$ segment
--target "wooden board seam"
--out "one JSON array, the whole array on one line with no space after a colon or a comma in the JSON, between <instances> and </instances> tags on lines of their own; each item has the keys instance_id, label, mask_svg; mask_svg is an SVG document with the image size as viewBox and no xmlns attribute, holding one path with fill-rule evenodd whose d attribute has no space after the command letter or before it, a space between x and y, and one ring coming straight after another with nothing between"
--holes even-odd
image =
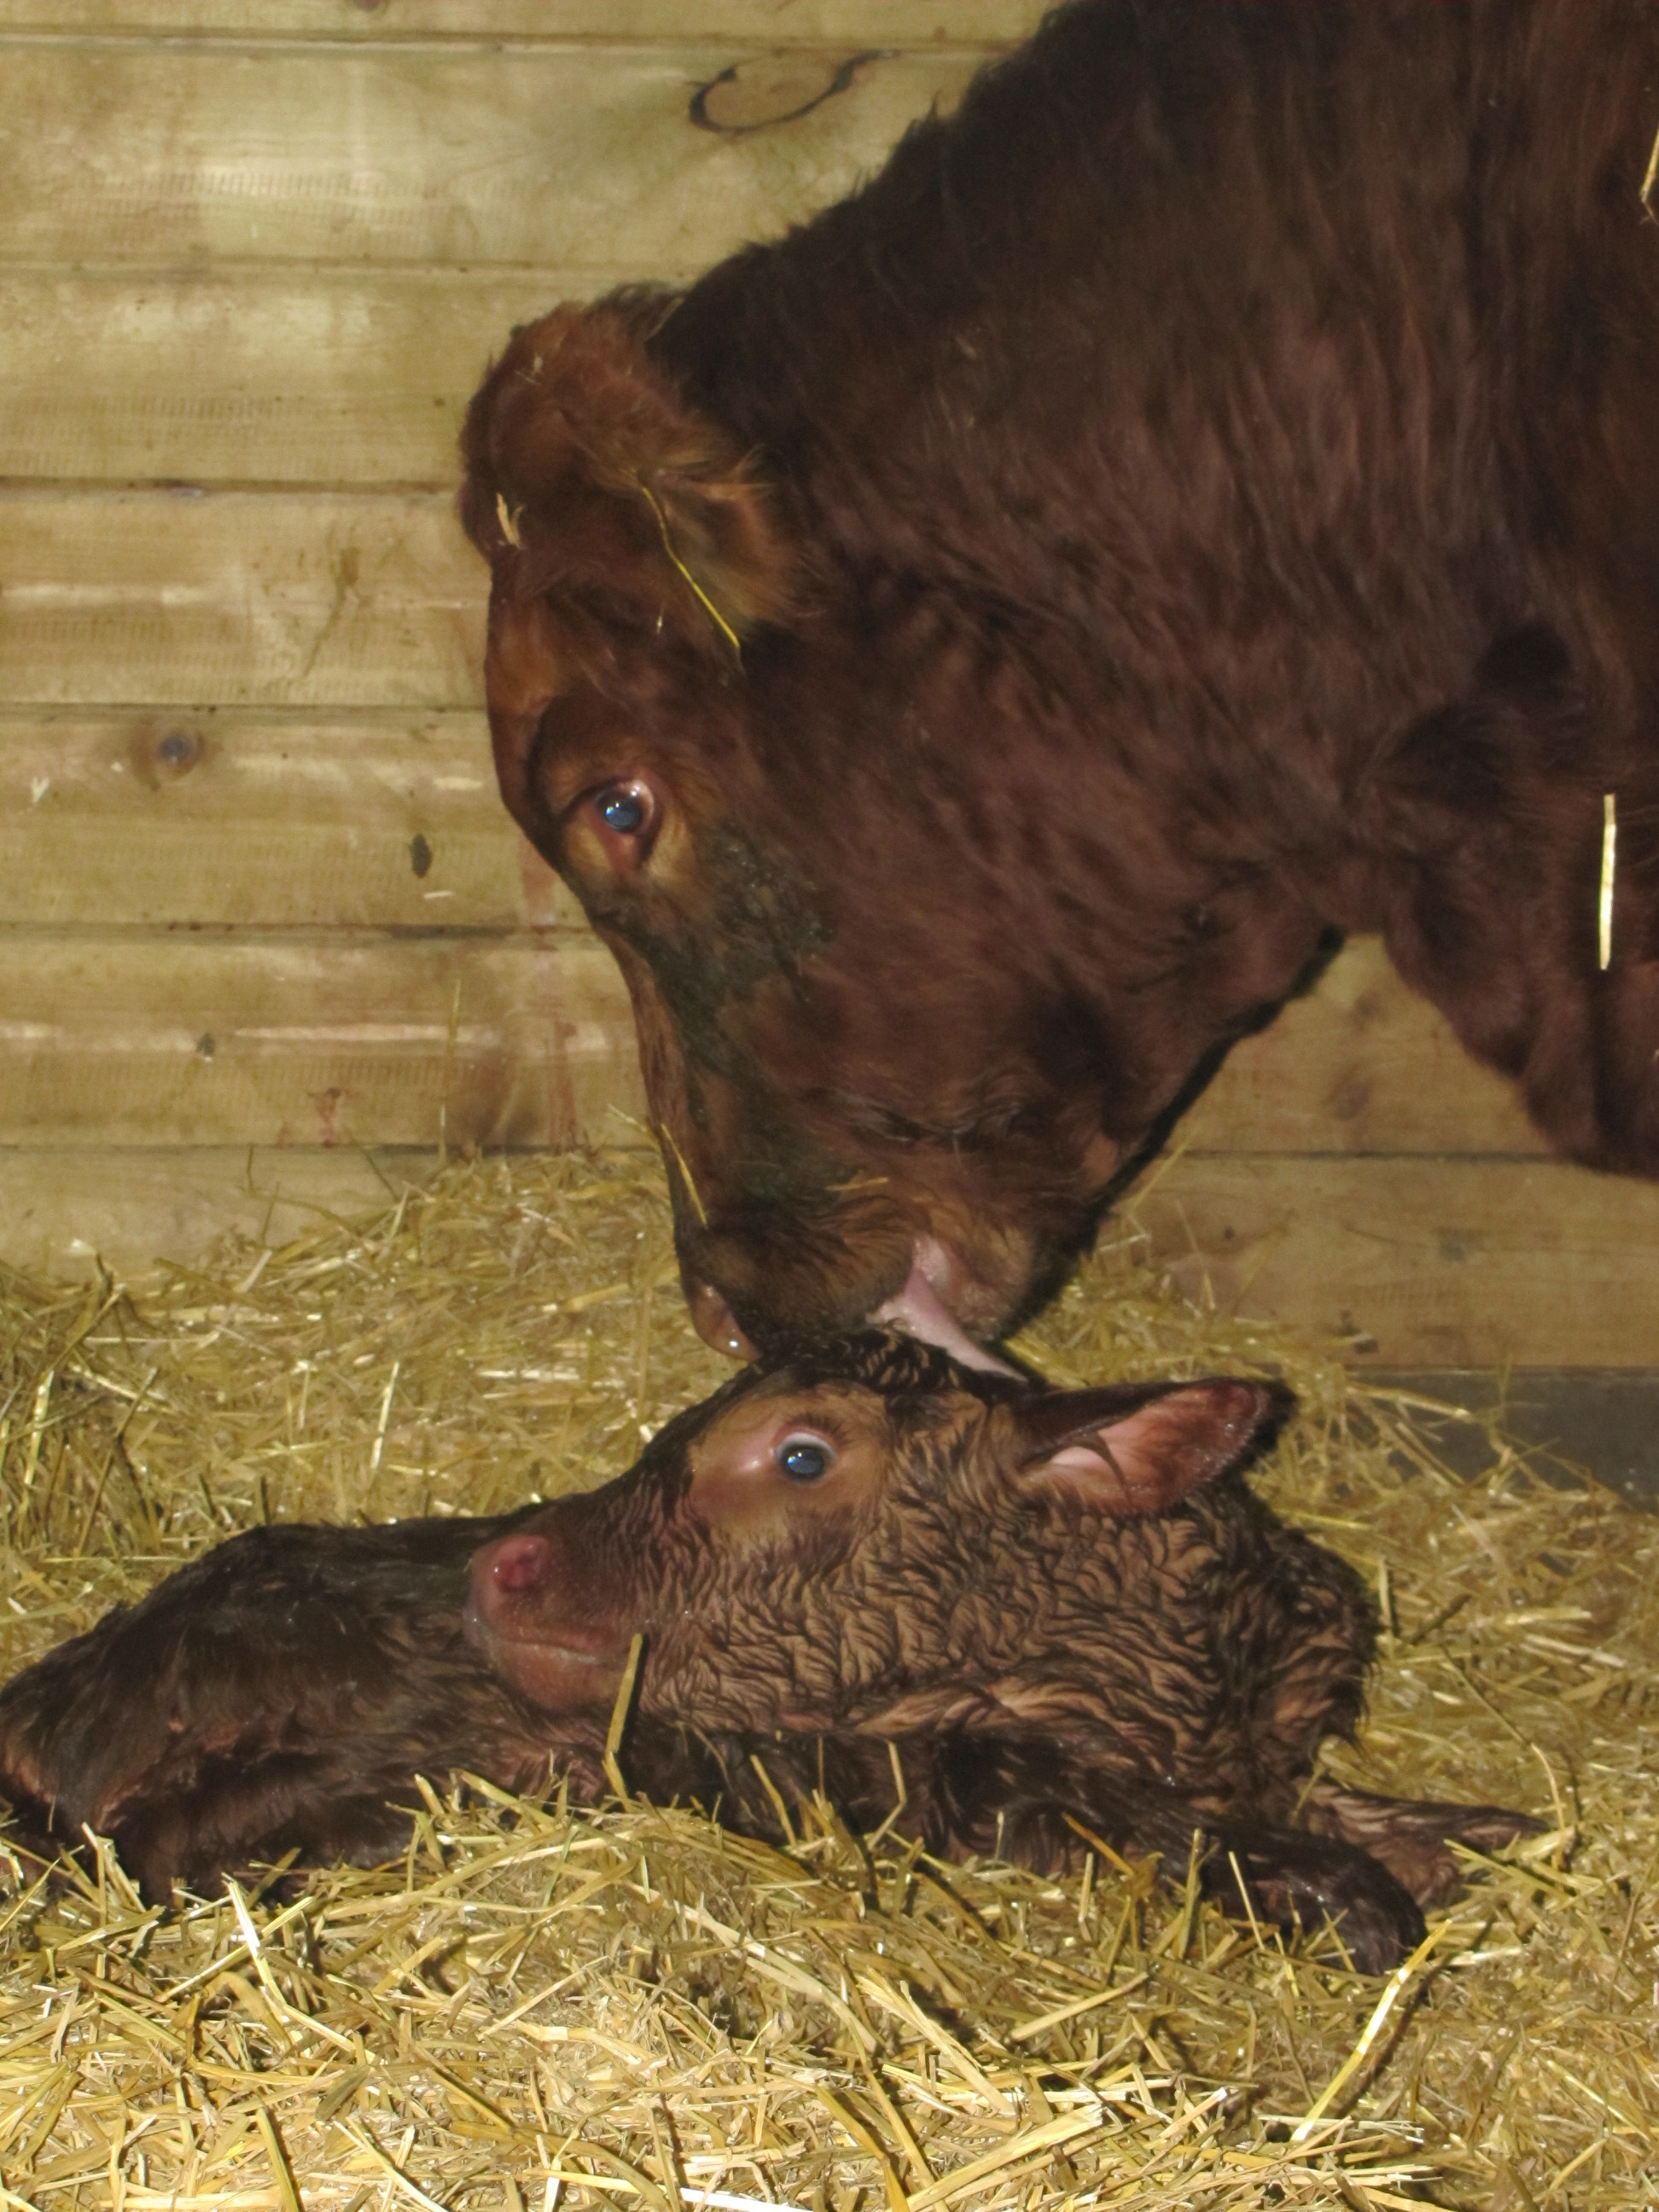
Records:
<instances>
[{"instance_id":1,"label":"wooden board seam","mask_svg":"<svg viewBox=\"0 0 1659 2212\"><path fill-rule=\"evenodd\" d=\"M799 40L744 32L726 34L715 28L675 37L561 33L382 33L373 37L323 31L103 30L0 29L0 54L9 49L208 51L216 53L331 51L362 55L527 53L538 58L574 54L584 58L695 56L699 69L728 53L734 62L786 54L790 58L846 59L862 50L872 59L994 60L1013 51L1021 40L889 39L874 22L864 40L854 34Z\"/></svg>"}]
</instances>

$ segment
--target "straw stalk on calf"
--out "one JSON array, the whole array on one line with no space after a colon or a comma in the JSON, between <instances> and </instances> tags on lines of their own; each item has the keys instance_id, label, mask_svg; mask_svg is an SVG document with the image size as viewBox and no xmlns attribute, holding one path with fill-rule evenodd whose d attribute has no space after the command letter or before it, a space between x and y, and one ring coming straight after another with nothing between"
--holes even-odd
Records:
<instances>
[{"instance_id":1,"label":"straw stalk on calf","mask_svg":"<svg viewBox=\"0 0 1659 2212\"><path fill-rule=\"evenodd\" d=\"M957 113L917 125L873 182L778 242L743 251L682 292L631 289L520 329L475 399L465 434L464 520L494 570L486 678L506 802L614 949L631 990L649 1099L670 1160L686 1292L711 1341L775 1350L895 1308L939 1332L991 1335L1044 1286L1229 1042L1267 1018L1342 932L1373 931L1474 1054L1515 1078L1540 1128L1575 1158L1642 1174L1659 1170L1659 235L1640 202L1659 111L1659 8L1650 0L1080 0L972 87ZM1616 799L1618 872L1606 943L1598 896L1606 795Z\"/></svg>"},{"instance_id":2,"label":"straw stalk on calf","mask_svg":"<svg viewBox=\"0 0 1659 2212\"><path fill-rule=\"evenodd\" d=\"M1197 1830L1208 1885L1279 1918L1334 1917L1358 1963L1391 1964L1456 1878L1449 1839L1503 1843L1529 1824L1497 1809L1405 1803L1310 1778L1322 1738L1352 1729L1374 1634L1370 1603L1351 1569L1272 1516L1240 1474L1273 1412L1267 1387L1236 1380L1045 1391L973 1372L908 1340L873 1332L735 1382L661 1431L629 1473L597 1491L490 1521L434 1520L374 1529L262 1528L228 1542L22 1674L0 1697L0 1788L38 1825L107 1831L151 1896L264 1855L383 1856L400 1842L414 1773L462 1768L524 1789L560 1761L585 1796L602 1795L604 1735L635 1632L647 1644L626 1757L633 1781L655 1797L697 1796L744 1827L776 1830L771 1791L825 1792L860 1826L893 1810L892 1745L908 1793L899 1825L941 1854L993 1850L1056 1866L1081 1848L1067 1815L1109 1841L1184 1867Z\"/></svg>"}]
</instances>

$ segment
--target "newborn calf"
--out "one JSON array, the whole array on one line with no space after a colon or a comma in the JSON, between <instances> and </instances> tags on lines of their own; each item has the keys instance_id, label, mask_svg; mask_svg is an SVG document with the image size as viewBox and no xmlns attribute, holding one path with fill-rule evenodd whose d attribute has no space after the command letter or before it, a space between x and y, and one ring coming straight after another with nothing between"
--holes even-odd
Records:
<instances>
[{"instance_id":1,"label":"newborn calf","mask_svg":"<svg viewBox=\"0 0 1659 2212\"><path fill-rule=\"evenodd\" d=\"M629 1474L599 1491L507 1516L359 1529L263 1528L231 1540L22 1674L0 1697L0 1787L38 1826L107 1832L148 1896L294 1849L307 1861L384 1857L406 1838L413 1774L463 1767L521 1790L560 1761L580 1798L604 1793L601 1745L634 1632L647 1648L625 1760L631 1783L654 1798L697 1797L741 1829L777 1833L777 1816L752 1758L786 1798L823 1788L855 1826L893 1810L892 1741L908 1792L899 1826L942 1856L994 1850L1046 1868L1080 1849L1067 1814L1111 1841L1185 1865L1194 1827L1209 1840L1206 1879L1234 1899L1234 1859L1267 1914L1335 1918L1359 1964L1391 1964L1455 1876L1448 1838L1501 1843L1528 1825L1508 1813L1397 1802L1305 1781L1319 1739L1352 1727L1373 1632L1365 1595L1347 1567L1268 1515L1236 1473L1273 1411L1265 1387L1234 1380L1061 1393L968 1373L924 1346L871 1333L732 1384L664 1430Z\"/></svg>"},{"instance_id":2,"label":"newborn calf","mask_svg":"<svg viewBox=\"0 0 1659 2212\"><path fill-rule=\"evenodd\" d=\"M1353 1571L1268 1512L1240 1475L1280 1407L1268 1385L1233 1378L1054 1391L967 1368L915 1340L871 1330L739 1379L665 1429L632 1472L603 1490L550 1504L483 1548L473 1563L469 1631L514 1689L553 1710L608 1711L634 1632L647 1638L639 1714L738 1735L770 1733L1042 1748L1000 1802L1033 1833L1045 1833L1043 1805L1067 1804L1115 1841L1184 1857L1194 1827L1212 1838L1218 1879L1231 1853L1270 1899L1340 1913L1355 1957L1392 1958L1457 1877L1449 1840L1510 1841L1528 1824L1491 1808L1407 1805L1310 1778L1321 1739L1352 1732L1374 1642L1373 1610Z\"/></svg>"}]
</instances>

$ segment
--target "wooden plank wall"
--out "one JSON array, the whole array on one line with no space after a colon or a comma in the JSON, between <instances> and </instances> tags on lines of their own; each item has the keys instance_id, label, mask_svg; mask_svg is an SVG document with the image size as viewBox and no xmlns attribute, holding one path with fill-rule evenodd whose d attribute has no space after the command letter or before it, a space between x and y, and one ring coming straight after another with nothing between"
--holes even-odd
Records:
<instances>
[{"instance_id":1,"label":"wooden plank wall","mask_svg":"<svg viewBox=\"0 0 1659 2212\"><path fill-rule=\"evenodd\" d=\"M624 997L611 963L498 807L478 702L484 576L453 520L454 441L464 403L513 321L628 278L678 278L842 193L919 116L1037 20L1042 0L47 0L0 1L0 1257L58 1270L190 1255L231 1220L283 1234L313 1205L351 1206L445 1142L532 1147L635 1134L641 1103ZM1659 1199L1547 1160L1504 1086L1480 1075L1364 945L1346 951L1316 994L1235 1055L1138 1206L1159 1248L1218 1297L1338 1331L1355 1358L1401 1364L1651 1363Z\"/></svg>"}]
</instances>

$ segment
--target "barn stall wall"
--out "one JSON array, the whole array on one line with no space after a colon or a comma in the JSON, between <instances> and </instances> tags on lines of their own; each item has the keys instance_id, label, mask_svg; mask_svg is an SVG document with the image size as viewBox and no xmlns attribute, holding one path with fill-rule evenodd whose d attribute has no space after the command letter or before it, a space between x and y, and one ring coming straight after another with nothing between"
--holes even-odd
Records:
<instances>
[{"instance_id":1,"label":"barn stall wall","mask_svg":"<svg viewBox=\"0 0 1659 2212\"><path fill-rule=\"evenodd\" d=\"M629 278L679 279L842 193L918 116L1036 21L1035 0L0 0L0 1258L58 1273L189 1258L231 1224L279 1238L320 1205L349 1210L447 1148L644 1141L631 1028L619 977L566 894L507 820L494 791L479 688L485 575L453 519L454 441L465 402L513 322ZM1333 1332L1372 1367L1643 1367L1659 1338L1659 1190L1596 1177L1549 1158L1505 1085L1469 1064L1437 1018L1359 942L1269 1030L1237 1049L1134 1203L1158 1253L1221 1302Z\"/></svg>"}]
</instances>

